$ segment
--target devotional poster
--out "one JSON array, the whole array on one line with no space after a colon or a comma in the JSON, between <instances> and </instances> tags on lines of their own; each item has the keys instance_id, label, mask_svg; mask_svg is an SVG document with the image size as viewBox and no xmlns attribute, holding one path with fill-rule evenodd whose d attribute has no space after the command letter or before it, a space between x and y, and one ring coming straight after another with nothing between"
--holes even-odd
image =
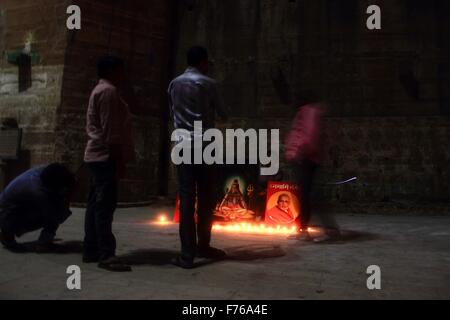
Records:
<instances>
[{"instance_id":1,"label":"devotional poster","mask_svg":"<svg viewBox=\"0 0 450 320\"><path fill-rule=\"evenodd\" d=\"M265 224L271 225L290 226L295 226L295 219L301 214L300 209L300 199L298 185L288 182L279 182L269 181L267 188L267 194L265 218Z\"/></svg>"},{"instance_id":2,"label":"devotional poster","mask_svg":"<svg viewBox=\"0 0 450 320\"><path fill-rule=\"evenodd\" d=\"M217 191L218 195L216 204L213 215L215 221L226 222L243 222L260 221L263 219L265 198L265 186L259 183L259 166L255 165L235 165L233 166L221 166L219 169L217 183L218 189ZM264 196L260 195L264 192Z\"/></svg>"}]
</instances>

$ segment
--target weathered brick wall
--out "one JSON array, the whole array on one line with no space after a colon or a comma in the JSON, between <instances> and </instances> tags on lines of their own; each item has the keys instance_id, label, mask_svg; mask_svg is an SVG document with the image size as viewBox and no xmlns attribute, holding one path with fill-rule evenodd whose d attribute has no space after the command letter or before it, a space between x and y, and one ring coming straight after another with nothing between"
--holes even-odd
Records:
<instances>
[{"instance_id":1,"label":"weathered brick wall","mask_svg":"<svg viewBox=\"0 0 450 320\"><path fill-rule=\"evenodd\" d=\"M23 141L23 148L20 160L9 163L7 167L7 181L22 171L39 164L46 163L54 159L54 134L56 110L60 103L60 98L64 60L66 34L65 29L59 26L65 25L65 10L67 1L51 0L43 0L39 1L31 0L18 1L10 0L1 0L0 5L0 69L0 118L15 118L19 126L24 130ZM8 55L24 48L27 38L31 43L31 49L39 54L39 58L31 69L31 88L23 92L19 92L18 73L18 67L8 62Z\"/></svg>"},{"instance_id":2,"label":"weathered brick wall","mask_svg":"<svg viewBox=\"0 0 450 320\"><path fill-rule=\"evenodd\" d=\"M447 40L450 35L450 21L444 12L450 12L450 2L441 0L385 1L332 0L304 1L241 0L237 1L202 0L191 10L182 7L179 12L181 28L178 56L178 72L182 72L185 65L184 52L192 44L202 44L209 49L212 62L212 76L220 81L225 102L232 110L230 126L280 128L284 136L295 110L286 103L301 98L308 91L315 91L329 106L327 124L330 131L325 147L326 156L317 184L357 175L361 182L341 187L320 187L321 196L330 200L353 201L378 201L400 197L441 200L450 198L449 149L450 46ZM366 7L376 3L382 8L382 30L370 31L366 29ZM172 169L171 185L175 186ZM283 170L290 172L283 162Z\"/></svg>"},{"instance_id":3,"label":"weathered brick wall","mask_svg":"<svg viewBox=\"0 0 450 320\"><path fill-rule=\"evenodd\" d=\"M90 92L97 81L96 62L100 56L110 53L117 54L126 60L126 70L129 75L129 89L126 97L134 114L137 161L130 164L127 176L120 184L120 201L129 202L145 201L159 192L158 175L160 167L161 132L165 132L164 110L167 106L165 91L168 81L170 46L171 1L148 1L144 0L122 1L98 0L94 1L26 0L22 1L2 0L0 4L0 49L2 53L0 68L0 118L12 117L17 119L20 127L24 129L23 153L20 168L8 168L8 176L12 177L34 165L59 160L75 170L81 166L86 141L85 130L85 115ZM32 48L39 56L39 62L32 67L32 87L23 92L18 92L18 67L8 63L6 54L23 48L28 35L32 34ZM82 15L82 30L69 32L66 27L66 9L71 3L80 6ZM83 169L80 173L81 187L76 200L84 201L86 196L87 174Z\"/></svg>"},{"instance_id":4,"label":"weathered brick wall","mask_svg":"<svg viewBox=\"0 0 450 320\"><path fill-rule=\"evenodd\" d=\"M62 90L62 103L57 113L56 157L69 165L75 170L81 165L86 141L85 128L85 116L90 92L96 84L96 63L99 57L108 53L116 54L126 60L126 71L129 77L130 94L127 99L134 114L134 123L137 157L137 161L129 165L127 176L120 183L120 202L139 202L147 200L158 193L159 152L161 147L160 132L163 124L161 110L168 107L165 97L165 89L168 82L169 37L171 17L170 2L141 0L129 1L90 1L78 0L72 2L82 9L82 30L69 32ZM87 186L86 173L81 171L83 190L79 193L78 200L84 201Z\"/></svg>"}]
</instances>

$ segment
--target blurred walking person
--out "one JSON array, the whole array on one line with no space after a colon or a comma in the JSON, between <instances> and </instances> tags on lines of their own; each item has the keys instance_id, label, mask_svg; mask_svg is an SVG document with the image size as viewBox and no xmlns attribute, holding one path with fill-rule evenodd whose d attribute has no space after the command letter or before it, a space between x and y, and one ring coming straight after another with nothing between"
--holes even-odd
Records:
<instances>
[{"instance_id":1,"label":"blurred walking person","mask_svg":"<svg viewBox=\"0 0 450 320\"><path fill-rule=\"evenodd\" d=\"M292 124L291 129L287 136L285 144L285 159L294 166L294 170L298 184L300 188L301 214L296 220L297 230L297 234L289 236L289 239L295 239L308 241L321 242L336 240L340 238L340 233L339 228L333 216L323 211L317 211L325 232L322 236L313 239L308 232L311 218L311 195L314 179L321 162L322 144L321 136L322 132L322 121L323 109L322 105L311 96L306 104L302 104L299 108Z\"/></svg>"}]
</instances>

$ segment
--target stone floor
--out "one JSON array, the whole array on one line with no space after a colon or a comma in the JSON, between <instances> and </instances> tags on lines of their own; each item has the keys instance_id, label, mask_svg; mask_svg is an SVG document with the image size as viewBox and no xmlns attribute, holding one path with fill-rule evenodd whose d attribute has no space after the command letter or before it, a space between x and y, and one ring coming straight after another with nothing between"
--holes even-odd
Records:
<instances>
[{"instance_id":1,"label":"stone floor","mask_svg":"<svg viewBox=\"0 0 450 320\"><path fill-rule=\"evenodd\" d=\"M97 268L95 264L82 264L80 252L83 233L83 209L74 209L74 214L60 229L57 235L72 253L58 254L38 254L34 253L14 254L0 248L0 299L7 299L450 299L450 216L407 216L346 214L337 216L343 229L353 231L354 237L340 243L328 244L317 244L286 240L284 236L238 235L215 231L213 235L213 245L223 248L229 253L231 259L220 262L205 264L191 270L180 269L170 264L170 260L179 250L177 225L158 226L151 223L161 213L171 213L172 207L147 207L143 208L119 209L116 214L114 228L118 242L118 254L133 265L133 273L113 273ZM68 290L66 286L66 268L73 264L81 266L81 290ZM367 277L366 270L369 265L378 265L381 269L381 290L368 290L366 284ZM19 240L23 242L35 240L39 233L31 233Z\"/></svg>"}]
</instances>

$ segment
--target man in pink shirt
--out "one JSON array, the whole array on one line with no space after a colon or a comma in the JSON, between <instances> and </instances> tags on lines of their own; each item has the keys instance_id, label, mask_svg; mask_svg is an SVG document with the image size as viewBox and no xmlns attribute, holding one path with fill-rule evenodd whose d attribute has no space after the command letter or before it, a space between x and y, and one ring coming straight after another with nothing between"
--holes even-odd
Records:
<instances>
[{"instance_id":1,"label":"man in pink shirt","mask_svg":"<svg viewBox=\"0 0 450 320\"><path fill-rule=\"evenodd\" d=\"M312 189L314 176L321 162L322 143L321 138L322 124L321 122L323 111L321 104L315 101L312 94L306 104L302 104L295 117L290 131L287 136L285 143L285 157L287 161L294 165L294 167L300 189L301 200L301 213L296 222L298 226L299 234L289 237L290 239L309 240L313 240L308 233L308 228L310 224L311 213L310 196ZM315 242L321 242L338 239L340 234L338 226L333 216L319 210L319 217L325 230L324 235L314 239Z\"/></svg>"},{"instance_id":2,"label":"man in pink shirt","mask_svg":"<svg viewBox=\"0 0 450 320\"><path fill-rule=\"evenodd\" d=\"M130 267L122 262L115 256L116 242L112 229L113 215L117 205L117 190L118 180L124 176L126 163L134 159L134 148L132 135L131 118L128 106L121 97L119 90L124 81L124 63L121 59L111 56L105 56L99 60L98 65L99 82L92 92L90 98L87 113L87 121L86 130L88 137L84 158L91 174L91 184L86 211L85 224L85 232L83 262L98 262L98 267L113 271L131 271Z\"/></svg>"}]
</instances>

